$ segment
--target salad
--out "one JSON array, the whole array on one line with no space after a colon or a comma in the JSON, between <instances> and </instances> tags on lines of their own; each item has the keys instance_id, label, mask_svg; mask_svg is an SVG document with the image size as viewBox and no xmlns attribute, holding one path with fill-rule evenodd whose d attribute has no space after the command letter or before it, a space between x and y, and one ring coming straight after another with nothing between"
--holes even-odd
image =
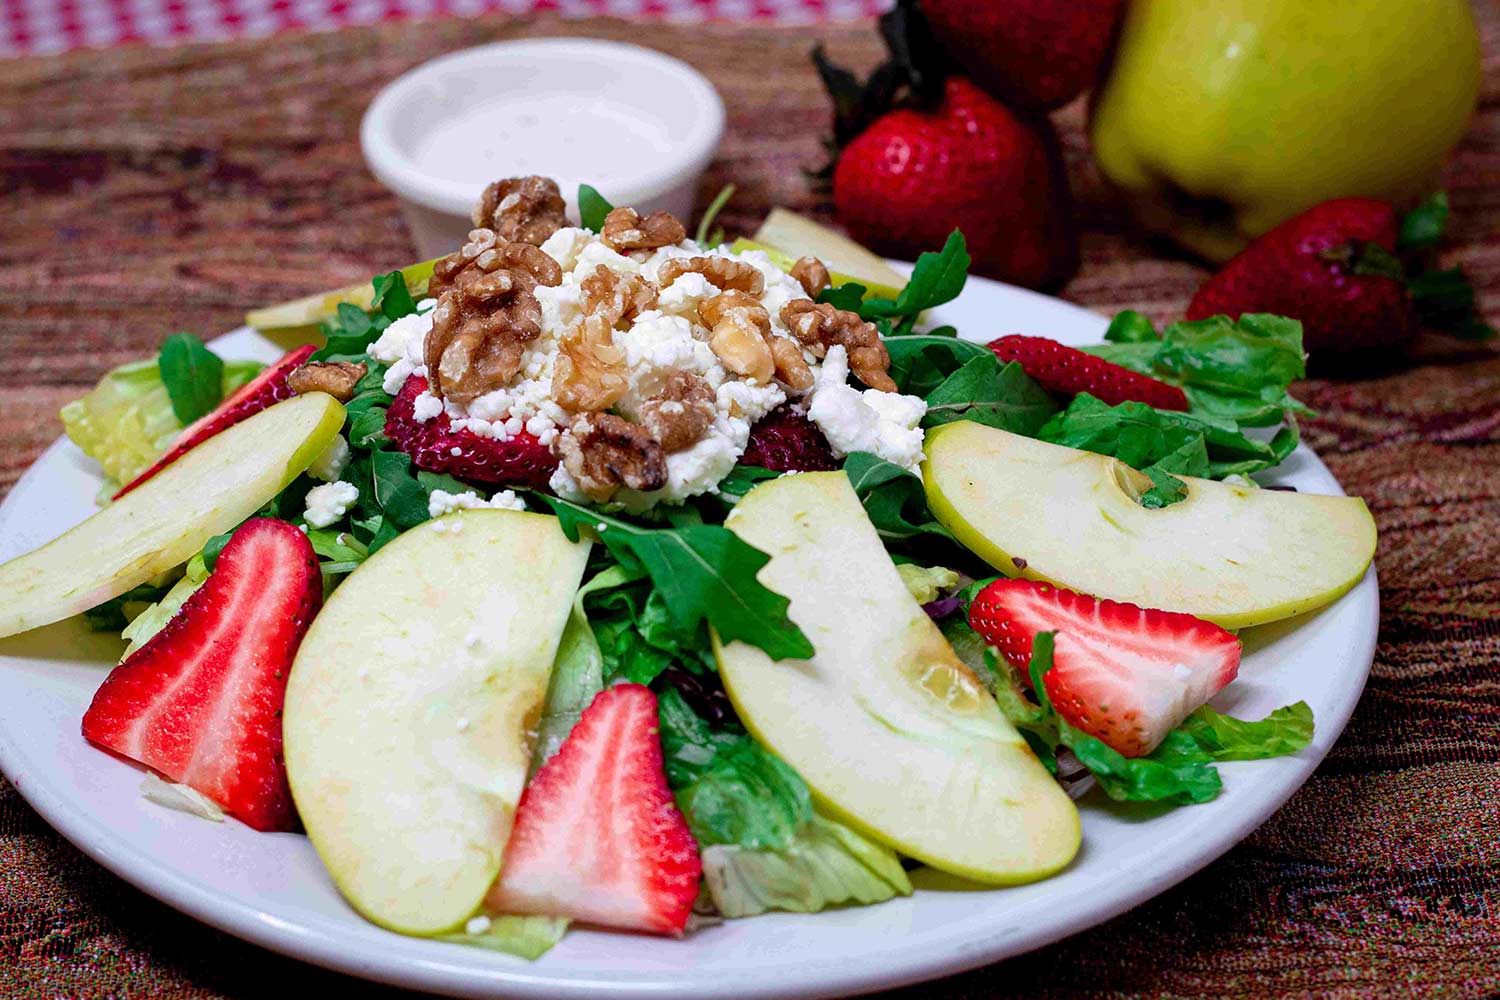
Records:
<instances>
[{"instance_id":1,"label":"salad","mask_svg":"<svg viewBox=\"0 0 1500 1000\"><path fill-rule=\"evenodd\" d=\"M1374 554L1374 527L1361 500L1262 488L1253 477L1291 454L1304 408L1287 389L1305 371L1299 324L1276 316L1219 317L1157 329L1139 313L1120 313L1100 346L1081 351L1030 333L974 343L928 317L963 291L969 259L958 231L903 276L843 238L784 213L756 239L732 242L580 192L581 226L568 225L556 183L527 176L488 187L466 243L449 256L251 318L304 343L268 366L221 359L190 334L168 338L156 359L120 367L61 413L68 435L106 474L100 512L55 541L0 567L0 636L79 614L128 643L81 721L85 740L146 767L144 794L156 803L270 832L306 831L343 896L368 919L394 930L537 958L576 924L679 936L718 920L876 903L913 892L910 872L924 866L990 886L1039 880L1066 868L1081 843L1076 801L1091 796L1185 808L1220 794L1219 762L1296 753L1312 740L1314 718L1304 702L1246 721L1208 707L1241 666L1238 630L1325 606L1358 582Z\"/></svg>"}]
</instances>

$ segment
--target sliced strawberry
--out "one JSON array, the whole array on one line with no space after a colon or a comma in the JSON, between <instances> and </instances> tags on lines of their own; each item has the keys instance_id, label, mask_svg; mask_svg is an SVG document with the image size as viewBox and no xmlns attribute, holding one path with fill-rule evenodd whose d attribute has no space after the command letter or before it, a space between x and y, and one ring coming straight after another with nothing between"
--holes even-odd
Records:
<instances>
[{"instance_id":1,"label":"sliced strawberry","mask_svg":"<svg viewBox=\"0 0 1500 1000\"><path fill-rule=\"evenodd\" d=\"M452 429L448 418L440 414L423 422L416 421L414 411L416 398L428 389L428 381L420 375L409 376L387 412L385 434L403 451L410 455L416 468L442 473L479 483L540 488L546 486L558 463L557 458L534 436L524 431L506 440L481 436L468 429Z\"/></svg>"},{"instance_id":2,"label":"sliced strawberry","mask_svg":"<svg viewBox=\"0 0 1500 1000\"><path fill-rule=\"evenodd\" d=\"M839 468L838 462L821 430L808 419L802 407L786 402L769 412L752 426L747 446L738 464L762 467L780 472L830 471Z\"/></svg>"},{"instance_id":3,"label":"sliced strawberry","mask_svg":"<svg viewBox=\"0 0 1500 1000\"><path fill-rule=\"evenodd\" d=\"M287 676L298 646L321 602L322 583L316 557L306 535L285 521L255 518L239 528L221 552L212 574L159 633L112 671L97 692L82 721L82 734L90 741L150 767L175 781L192 787L253 828L264 831L294 829L296 817L283 763L281 716Z\"/></svg>"},{"instance_id":4,"label":"sliced strawberry","mask_svg":"<svg viewBox=\"0 0 1500 1000\"><path fill-rule=\"evenodd\" d=\"M114 500L135 489L197 445L250 416L293 395L287 383L290 373L305 362L316 349L313 345L305 345L288 353L233 393L211 412L184 428L174 445L153 464L114 495Z\"/></svg>"},{"instance_id":5,"label":"sliced strawberry","mask_svg":"<svg viewBox=\"0 0 1500 1000\"><path fill-rule=\"evenodd\" d=\"M1113 406L1128 401L1140 402L1164 410L1186 411L1189 407L1188 400L1181 389L1044 337L1013 334L991 342L988 346L1002 362L1017 361L1029 376L1046 390L1070 396L1086 392Z\"/></svg>"},{"instance_id":6,"label":"sliced strawberry","mask_svg":"<svg viewBox=\"0 0 1500 1000\"><path fill-rule=\"evenodd\" d=\"M1036 632L1056 632L1053 668L1045 676L1046 691L1060 717L1127 756L1141 756L1153 750L1170 731L1236 677L1240 659L1240 641L1230 632L1190 615L1142 608L1130 603L1099 599L1030 580L1000 579L981 590L970 608L970 625L1022 672L1027 668Z\"/></svg>"},{"instance_id":7,"label":"sliced strawberry","mask_svg":"<svg viewBox=\"0 0 1500 1000\"><path fill-rule=\"evenodd\" d=\"M664 774L655 696L645 686L624 683L599 693L556 753L538 772L521 797L500 877L487 902L506 913L563 916L586 923L667 934L683 932L697 894L702 869L696 843L674 801Z\"/></svg>"}]
</instances>

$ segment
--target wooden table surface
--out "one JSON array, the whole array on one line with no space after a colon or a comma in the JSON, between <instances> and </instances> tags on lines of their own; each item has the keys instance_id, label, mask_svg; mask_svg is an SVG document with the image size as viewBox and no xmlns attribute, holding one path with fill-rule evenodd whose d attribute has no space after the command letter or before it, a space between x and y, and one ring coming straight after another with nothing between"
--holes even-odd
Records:
<instances>
[{"instance_id":1,"label":"wooden table surface","mask_svg":"<svg viewBox=\"0 0 1500 1000\"><path fill-rule=\"evenodd\" d=\"M700 193L700 204L728 180L741 190L723 221L748 232L773 203L825 215L830 207L802 174L817 163L829 111L805 56L816 34L840 56L868 65L878 53L866 26L798 30L481 19L167 50L124 49L0 63L0 446L0 490L6 489L60 431L55 412L112 366L152 353L163 335L182 329L208 336L236 327L245 309L357 280L415 257L393 200L363 168L356 139L358 115L380 84L435 54L502 37L581 33L654 45L692 62L714 80L729 104L729 131ZM1316 775L1271 821L1207 870L1127 915L1034 954L900 995L914 997L1485 997L1500 994L1500 358L1495 347L1427 337L1401 366L1358 381L1308 381L1298 394L1322 413L1305 435L1350 491L1366 497L1379 522L1383 617L1374 671L1354 720ZM61 840L0 779L0 992L21 997L254 997L287 987L329 991L352 983L259 950L190 921L110 876ZM1105 313L1131 306L1160 319L1177 318L1206 271L1169 248L1137 234L1088 161L1079 104L1059 113L1084 230L1082 269L1061 295ZM1500 10L1480 6L1487 57L1482 110L1444 178L1454 206L1448 260L1469 268L1493 323L1500 314Z\"/></svg>"}]
</instances>

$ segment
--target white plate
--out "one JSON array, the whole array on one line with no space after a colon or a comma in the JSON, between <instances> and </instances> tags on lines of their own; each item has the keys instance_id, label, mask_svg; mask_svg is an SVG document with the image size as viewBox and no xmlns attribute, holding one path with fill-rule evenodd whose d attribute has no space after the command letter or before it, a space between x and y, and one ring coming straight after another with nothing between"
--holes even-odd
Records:
<instances>
[{"instance_id":1,"label":"white plate","mask_svg":"<svg viewBox=\"0 0 1500 1000\"><path fill-rule=\"evenodd\" d=\"M1216 858L1260 825L1305 781L1343 728L1364 685L1378 629L1374 571L1336 605L1301 620L1248 630L1241 676L1213 705L1249 718L1302 698L1316 711L1317 734L1312 746L1296 757L1220 765L1225 791L1212 803L1169 811L1115 806L1096 792L1083 801L1083 848L1069 870L1045 882L1004 890L922 892L881 905L808 915L772 914L705 929L681 941L579 930L534 964L470 947L397 936L364 922L339 897L306 839L294 834L259 834L233 821L217 824L163 809L139 797L140 769L87 746L78 732L81 716L120 646L69 623L0 642L0 768L44 818L85 853L139 888L215 927L300 959L370 979L459 996L548 998L809 998L874 990L958 972L1033 949L1099 923L1167 889ZM25 474L0 508L0 557L7 558L44 542L90 513L98 479L89 462L66 441L59 441ZM1074 343L1098 342L1106 325L1101 317L1055 299L973 278L961 298L938 314L975 340L1023 330ZM1302 447L1273 478L1312 493L1342 492L1313 453ZM224 355L274 357L276 348L244 328L216 342Z\"/></svg>"}]
</instances>

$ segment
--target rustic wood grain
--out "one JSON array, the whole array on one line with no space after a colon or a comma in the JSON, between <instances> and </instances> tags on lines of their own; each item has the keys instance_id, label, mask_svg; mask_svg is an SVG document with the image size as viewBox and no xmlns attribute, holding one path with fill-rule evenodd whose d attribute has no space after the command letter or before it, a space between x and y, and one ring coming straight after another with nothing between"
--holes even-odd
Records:
<instances>
[{"instance_id":1,"label":"rustic wood grain","mask_svg":"<svg viewBox=\"0 0 1500 1000\"><path fill-rule=\"evenodd\" d=\"M678 54L711 76L729 104L729 131L700 193L700 204L729 180L741 189L724 222L747 231L773 203L827 215L829 204L807 184L828 112L805 53L818 36L843 58L868 66L878 51L865 27L782 30L486 18L167 50L135 48L0 64L0 456L0 490L7 489L59 430L55 411L112 366L152 352L163 335L181 328L209 336L233 327L248 308L353 281L411 260L414 253L392 198L364 171L355 137L360 111L383 82L433 55L492 39L567 33L630 40ZM1194 878L1130 914L1048 949L900 997L1486 997L1500 993L1500 404L1500 357L1494 348L1426 337L1406 364L1361 381L1309 381L1300 393L1323 414L1307 436L1351 492L1367 497L1383 531L1378 558L1384 608L1376 666L1348 731L1307 787L1244 844ZM294 984L310 992L343 988L348 981L263 952L194 923L119 882L63 842L0 780L0 993L30 997L253 997ZM1088 160L1081 103L1058 114L1084 229L1082 269L1062 295L1105 312L1132 306L1161 319L1176 318L1205 273L1198 265L1136 232ZM1486 2L1480 10L1487 56L1482 110L1445 176L1454 207L1449 259L1470 269L1491 321L1500 323L1500 12ZM357 986L366 997L396 994Z\"/></svg>"}]
</instances>

